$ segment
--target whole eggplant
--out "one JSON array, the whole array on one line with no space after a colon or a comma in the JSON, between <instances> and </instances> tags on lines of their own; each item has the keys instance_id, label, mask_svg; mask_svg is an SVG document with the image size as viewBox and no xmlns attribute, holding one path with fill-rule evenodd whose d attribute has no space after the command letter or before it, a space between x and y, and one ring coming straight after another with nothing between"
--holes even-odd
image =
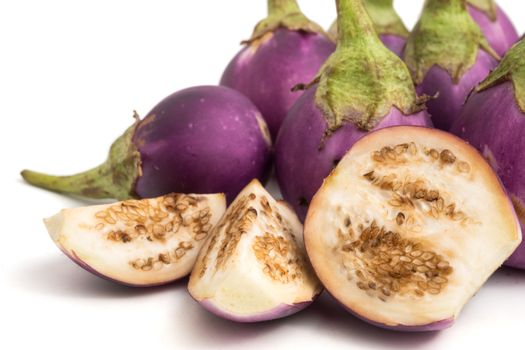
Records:
<instances>
[{"instance_id":1,"label":"whole eggplant","mask_svg":"<svg viewBox=\"0 0 525 350\"><path fill-rule=\"evenodd\" d=\"M393 0L365 0L363 3L368 14L374 24L374 27L381 40L385 46L401 57L404 49L409 32L399 16L393 6ZM337 41L337 21L335 21L330 28L328 32L331 39L335 42Z\"/></svg>"},{"instance_id":2,"label":"whole eggplant","mask_svg":"<svg viewBox=\"0 0 525 350\"><path fill-rule=\"evenodd\" d=\"M525 39L521 39L514 47L510 49L497 68L482 82L477 86L469 97L458 119L450 131L466 140L480 151L496 171L510 195L523 230L525 230L525 167L521 165L525 160ZM525 269L525 243L522 243L509 259L506 264L513 267Z\"/></svg>"},{"instance_id":3,"label":"whole eggplant","mask_svg":"<svg viewBox=\"0 0 525 350\"><path fill-rule=\"evenodd\" d=\"M267 127L260 113L250 100L237 91L225 87L211 86L200 86L182 90L167 97L154 107L143 120L138 120L112 144L107 162L86 172L70 176L53 176L24 170L21 175L30 184L50 190L92 198L115 198L121 200L132 198L150 198L174 192L181 193L225 193L231 201L243 187L255 178L265 180L269 172L271 153L271 141Z\"/></svg>"},{"instance_id":4,"label":"whole eggplant","mask_svg":"<svg viewBox=\"0 0 525 350\"><path fill-rule=\"evenodd\" d=\"M223 73L220 84L238 90L251 99L260 110L269 127L271 135L274 140L288 110L302 93L290 91L294 85L312 80L319 69L335 48L334 44L330 41L320 26L312 22L303 15L295 0L268 0L268 17L257 25L251 39L244 42L245 46L232 60Z\"/></svg>"},{"instance_id":5,"label":"whole eggplant","mask_svg":"<svg viewBox=\"0 0 525 350\"><path fill-rule=\"evenodd\" d=\"M499 57L490 46L477 25L467 11L465 0L427 0L421 16L418 22L408 38L404 58L411 72L419 93L435 97L427 103L428 111L432 117L432 121L437 128L448 131L457 117L468 94L475 85L486 77L491 70L496 67Z\"/></svg>"},{"instance_id":6,"label":"whole eggplant","mask_svg":"<svg viewBox=\"0 0 525 350\"><path fill-rule=\"evenodd\" d=\"M304 220L310 200L321 185L324 179L353 144L370 131L394 125L412 125L431 126L428 114L424 110L424 101L417 96L408 70L401 59L384 46L373 29L373 25L360 0L339 0L338 5L338 22L339 32L336 52L329 58L312 83L303 87L308 89L291 109L282 126L276 142L276 174L283 196L294 208L300 218Z\"/></svg>"},{"instance_id":7,"label":"whole eggplant","mask_svg":"<svg viewBox=\"0 0 525 350\"><path fill-rule=\"evenodd\" d=\"M488 42L498 54L498 55L503 56L506 52L519 38L517 31L509 18L503 10L498 6L494 0L468 0L468 10L470 14L479 26L481 30Z\"/></svg>"}]
</instances>

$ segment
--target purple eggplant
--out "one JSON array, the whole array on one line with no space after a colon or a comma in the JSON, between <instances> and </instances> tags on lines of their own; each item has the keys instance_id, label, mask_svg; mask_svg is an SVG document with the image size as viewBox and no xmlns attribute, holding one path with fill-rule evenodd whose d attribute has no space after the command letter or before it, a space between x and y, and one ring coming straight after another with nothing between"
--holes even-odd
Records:
<instances>
[{"instance_id":1,"label":"purple eggplant","mask_svg":"<svg viewBox=\"0 0 525 350\"><path fill-rule=\"evenodd\" d=\"M223 74L220 84L237 90L249 97L260 110L269 127L271 135L275 139L282 122L289 109L301 94L299 91L292 92L291 88L297 84L311 81L321 66L334 50L335 46L328 38L321 27L307 19L301 12L295 0L268 0L268 17L257 25L251 39L245 42L245 46L233 59L229 64Z\"/></svg>"},{"instance_id":2,"label":"purple eggplant","mask_svg":"<svg viewBox=\"0 0 525 350\"><path fill-rule=\"evenodd\" d=\"M510 49L497 68L491 73L487 79L480 83L469 97L458 119L450 131L466 140L481 152L499 175L510 196L521 224L522 230L525 229L525 169L520 162L525 161L525 40L523 39ZM513 267L525 269L525 243L522 243L506 264Z\"/></svg>"},{"instance_id":3,"label":"purple eggplant","mask_svg":"<svg viewBox=\"0 0 525 350\"><path fill-rule=\"evenodd\" d=\"M374 30L373 25L360 0L337 0L339 29L337 50L327 61L314 81L306 86L307 90L291 109L286 118L279 133L276 143L276 173L284 198L294 207L300 218L304 221L309 202L325 178L350 147L360 138L370 131L394 125L412 125L431 126L428 114L424 110L424 100L417 97L409 72L402 60L383 45Z\"/></svg>"},{"instance_id":4,"label":"purple eggplant","mask_svg":"<svg viewBox=\"0 0 525 350\"><path fill-rule=\"evenodd\" d=\"M366 10L374 24L374 27L381 40L385 46L401 57L404 49L409 32L399 16L393 6L393 0L364 0L364 5ZM335 21L330 28L328 32L331 39L335 42L337 39L337 21Z\"/></svg>"},{"instance_id":5,"label":"purple eggplant","mask_svg":"<svg viewBox=\"0 0 525 350\"><path fill-rule=\"evenodd\" d=\"M496 67L499 57L490 46L484 37L479 27L468 13L465 0L428 0L425 4L421 17L408 39L404 58L411 72L419 93L436 97L427 103L428 109L435 127L447 131L457 117L468 94L473 87L487 76L491 69Z\"/></svg>"},{"instance_id":6,"label":"purple eggplant","mask_svg":"<svg viewBox=\"0 0 525 350\"><path fill-rule=\"evenodd\" d=\"M476 22L489 43L498 54L498 55L503 56L506 52L519 38L517 31L513 24L503 10L496 4L494 0L468 0L468 10L471 16Z\"/></svg>"},{"instance_id":7,"label":"purple eggplant","mask_svg":"<svg viewBox=\"0 0 525 350\"><path fill-rule=\"evenodd\" d=\"M50 190L92 198L114 198L122 200L132 198L151 198L173 192L182 193L225 193L231 201L243 187L255 178L266 180L271 162L271 141L267 127L260 113L250 100L238 92L225 87L201 86L182 90L167 97L151 110L143 120L138 120L112 144L107 161L100 166L86 172L70 176L51 176L26 170L22 172L23 178L30 184Z\"/></svg>"}]
</instances>

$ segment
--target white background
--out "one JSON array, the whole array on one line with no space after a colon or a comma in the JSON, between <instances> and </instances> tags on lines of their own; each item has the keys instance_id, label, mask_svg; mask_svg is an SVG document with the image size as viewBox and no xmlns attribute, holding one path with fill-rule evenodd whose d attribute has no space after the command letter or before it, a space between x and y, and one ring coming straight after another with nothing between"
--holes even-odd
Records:
<instances>
[{"instance_id":1,"label":"white background","mask_svg":"<svg viewBox=\"0 0 525 350\"><path fill-rule=\"evenodd\" d=\"M185 281L161 288L135 289L119 286L90 275L64 257L49 239L41 220L64 207L79 206L87 203L29 187L21 182L18 172L24 168L63 174L84 170L103 161L110 143L131 123L133 108L143 116L160 100L172 92L188 86L217 83L225 66L238 50L240 40L248 38L255 23L265 15L265 0L137 1L56 1L1 0L0 5L0 92L1 212L0 349L48 348L53 349L199 349L203 348L262 349L321 347L333 349L423 348L427 349L518 348L525 328L525 272L508 269L498 271L465 308L455 326L443 332L430 334L402 334L380 330L359 321L343 311L326 296L300 314L283 320L253 325L240 325L221 320L205 312L187 295ZM335 17L334 1L304 0L299 2L306 14L326 27ZM500 0L500 4L511 15L521 34L525 29L525 2ZM420 9L421 1L403 0L395 4L408 25L413 26Z\"/></svg>"}]
</instances>

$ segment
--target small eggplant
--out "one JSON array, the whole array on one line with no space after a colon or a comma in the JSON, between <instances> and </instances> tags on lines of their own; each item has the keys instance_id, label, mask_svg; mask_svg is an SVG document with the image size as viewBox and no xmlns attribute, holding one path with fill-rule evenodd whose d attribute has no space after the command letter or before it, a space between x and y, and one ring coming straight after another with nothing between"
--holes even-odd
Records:
<instances>
[{"instance_id":1,"label":"small eggplant","mask_svg":"<svg viewBox=\"0 0 525 350\"><path fill-rule=\"evenodd\" d=\"M72 194L90 198L113 198L121 200L133 198L151 198L174 192L179 193L225 193L228 199L232 200L242 188L254 178L266 180L271 162L271 141L266 124L260 113L250 100L237 91L225 87L201 86L179 91L167 97L151 110L143 120L137 120L111 147L108 159L100 166L86 172L70 176L52 176L26 170L22 172L23 179L33 185L57 192Z\"/></svg>"},{"instance_id":2,"label":"small eggplant","mask_svg":"<svg viewBox=\"0 0 525 350\"><path fill-rule=\"evenodd\" d=\"M282 122L293 103L301 96L300 92L290 90L296 84L311 81L321 66L333 51L335 47L321 27L305 17L298 7L296 0L268 0L268 17L257 24L251 39L244 42L245 46L233 59L226 68L221 79L221 85L236 89L248 97L258 107L267 123L274 140Z\"/></svg>"},{"instance_id":3,"label":"small eggplant","mask_svg":"<svg viewBox=\"0 0 525 350\"><path fill-rule=\"evenodd\" d=\"M316 79L306 87L308 89L292 108L284 122L276 142L276 174L284 197L294 208L303 221L309 202L322 183L324 179L353 144L370 131L394 125L412 125L431 126L430 118L425 110L425 99L417 96L408 69L400 58L384 46L373 29L373 24L366 12L361 0L337 0L339 32L337 49L321 69Z\"/></svg>"},{"instance_id":4,"label":"small eggplant","mask_svg":"<svg viewBox=\"0 0 525 350\"><path fill-rule=\"evenodd\" d=\"M525 39L522 40L509 50L497 68L491 73L487 79L480 83L469 97L458 119L450 131L466 140L480 151L499 175L510 196L523 229L525 229L525 167L521 165L525 158ZM513 267L525 269L525 244L522 244L505 264Z\"/></svg>"},{"instance_id":5,"label":"small eggplant","mask_svg":"<svg viewBox=\"0 0 525 350\"><path fill-rule=\"evenodd\" d=\"M419 93L434 96L427 104L432 121L436 128L448 131L459 113L468 94L474 86L486 77L492 68L496 67L499 57L490 46L478 26L470 16L467 10L465 0L427 0L421 16L419 20L407 41L404 58L411 72Z\"/></svg>"}]
</instances>

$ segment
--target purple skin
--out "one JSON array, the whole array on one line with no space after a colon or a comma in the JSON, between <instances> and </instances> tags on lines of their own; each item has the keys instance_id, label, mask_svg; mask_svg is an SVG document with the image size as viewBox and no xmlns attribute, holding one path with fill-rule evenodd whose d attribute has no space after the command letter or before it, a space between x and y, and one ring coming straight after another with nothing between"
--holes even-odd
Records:
<instances>
[{"instance_id":1,"label":"purple skin","mask_svg":"<svg viewBox=\"0 0 525 350\"><path fill-rule=\"evenodd\" d=\"M503 12L499 6L497 8L497 12L496 21L492 21L486 14L486 13L478 9L471 5L468 5L468 10L471 16L478 24L487 40L494 50L502 57L512 45L518 41L519 37L517 31L507 15Z\"/></svg>"},{"instance_id":2,"label":"purple skin","mask_svg":"<svg viewBox=\"0 0 525 350\"><path fill-rule=\"evenodd\" d=\"M323 180L355 142L368 133L358 129L350 122L338 130L326 140L323 148L319 149L320 144L327 126L324 116L315 103L316 88L308 89L292 108L284 122L276 142L276 174L284 199L291 204L301 220L304 221L309 203L322 184ZM420 112L411 116L406 116L395 108L372 130L377 130L391 126L400 125L432 126L429 115L424 111Z\"/></svg>"},{"instance_id":3,"label":"purple skin","mask_svg":"<svg viewBox=\"0 0 525 350\"><path fill-rule=\"evenodd\" d=\"M225 193L229 201L233 200L246 184L256 177L264 183L268 175L271 162L271 147L267 133L259 111L246 97L234 90L225 87L201 86L182 90L171 95L159 103L139 124L132 140L140 152L142 173L135 186L136 193L142 198L156 197L170 192L183 193Z\"/></svg>"},{"instance_id":4,"label":"purple skin","mask_svg":"<svg viewBox=\"0 0 525 350\"><path fill-rule=\"evenodd\" d=\"M433 66L427 73L422 83L417 86L417 93L432 96L439 94L437 98L432 99L427 102L427 107L435 127L445 131L449 130L458 116L470 91L481 81L486 78L490 71L496 67L498 62L487 53L480 48L476 62L461 78L458 84L454 84L448 72L437 66Z\"/></svg>"},{"instance_id":5,"label":"purple skin","mask_svg":"<svg viewBox=\"0 0 525 350\"><path fill-rule=\"evenodd\" d=\"M287 304L281 304L275 308L261 314L249 316L238 316L228 313L217 307L208 298L201 301L191 297L208 311L224 319L242 323L250 323L273 320L289 316L301 311L310 305L321 295L322 291L313 296L311 301L302 302L291 305Z\"/></svg>"},{"instance_id":6,"label":"purple skin","mask_svg":"<svg viewBox=\"0 0 525 350\"><path fill-rule=\"evenodd\" d=\"M406 38L401 37L396 35L388 34L384 34L379 36L384 45L397 55L397 56L402 57L406 43Z\"/></svg>"},{"instance_id":7,"label":"purple skin","mask_svg":"<svg viewBox=\"0 0 525 350\"><path fill-rule=\"evenodd\" d=\"M286 317L296 313L306 308L315 300L317 296L311 301L298 303L292 305L282 304L275 308L261 314L257 314L249 316L239 316L231 314L217 307L211 301L207 299L201 301L195 300L208 311L221 318L240 323L250 323L273 320Z\"/></svg>"},{"instance_id":8,"label":"purple skin","mask_svg":"<svg viewBox=\"0 0 525 350\"><path fill-rule=\"evenodd\" d=\"M96 276L111 282L119 284L124 286L131 287L153 287L165 285L176 281L181 279L185 277L185 276L171 280L161 282L157 283L147 284L134 284L121 281L107 276L99 272L93 268L88 264L82 260L76 255L74 251L71 253L61 248L59 248L64 254L80 267Z\"/></svg>"},{"instance_id":9,"label":"purple skin","mask_svg":"<svg viewBox=\"0 0 525 350\"><path fill-rule=\"evenodd\" d=\"M291 88L300 83L307 83L313 80L322 65L335 49L335 44L321 34L308 33L280 28L274 32L272 37L268 41L261 43L257 49L248 46L241 50L229 64L222 76L220 84L238 90L248 97L260 110L268 125L273 140L275 139L282 122L293 103L301 96L301 92L291 92Z\"/></svg>"},{"instance_id":10,"label":"purple skin","mask_svg":"<svg viewBox=\"0 0 525 350\"><path fill-rule=\"evenodd\" d=\"M507 190L513 202L522 228L525 233L525 167L521 166L525 163L525 154L523 150L525 146L525 114L520 109L515 99L514 90L511 82L505 82L481 92L472 94L465 105L461 114L451 130L451 132L462 138L478 149L489 162L497 173ZM525 243L522 242L513 255L507 260L506 265L517 268L525 269Z\"/></svg>"}]
</instances>

